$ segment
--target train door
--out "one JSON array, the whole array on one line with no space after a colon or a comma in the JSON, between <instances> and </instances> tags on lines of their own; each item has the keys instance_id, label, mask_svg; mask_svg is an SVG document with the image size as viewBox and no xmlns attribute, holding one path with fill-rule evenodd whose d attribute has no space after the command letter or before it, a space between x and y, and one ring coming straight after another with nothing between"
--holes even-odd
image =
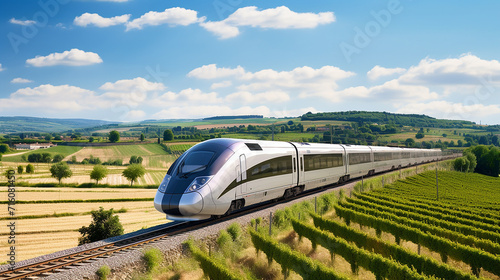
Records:
<instances>
[{"instance_id":1,"label":"train door","mask_svg":"<svg viewBox=\"0 0 500 280\"><path fill-rule=\"evenodd\" d=\"M299 152L299 160L298 165L299 165L298 169L299 175L299 180L298 184L304 184L305 180L305 176L304 158L303 154L300 154Z\"/></svg>"},{"instance_id":2,"label":"train door","mask_svg":"<svg viewBox=\"0 0 500 280\"><path fill-rule=\"evenodd\" d=\"M243 153L240 157L239 167L237 171L237 183L240 183L241 181L240 188L240 193L248 193L246 181L247 177L246 158L244 154Z\"/></svg>"},{"instance_id":3,"label":"train door","mask_svg":"<svg viewBox=\"0 0 500 280\"><path fill-rule=\"evenodd\" d=\"M292 185L296 186L298 183L298 172L297 159L295 155L293 156L292 157L292 166L293 170L292 181Z\"/></svg>"}]
</instances>

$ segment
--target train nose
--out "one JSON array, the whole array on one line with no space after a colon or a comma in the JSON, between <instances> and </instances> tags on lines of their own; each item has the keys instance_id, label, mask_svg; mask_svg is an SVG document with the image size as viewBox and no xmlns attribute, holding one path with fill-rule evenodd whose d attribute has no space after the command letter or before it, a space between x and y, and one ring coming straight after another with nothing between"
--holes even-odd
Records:
<instances>
[{"instance_id":1,"label":"train nose","mask_svg":"<svg viewBox=\"0 0 500 280\"><path fill-rule=\"evenodd\" d=\"M203 198L198 192L194 192L181 194L169 194L165 193L157 192L154 201L155 208L159 211L165 213L169 215L179 216L192 216L198 214L202 211L204 202L203 203Z\"/></svg>"}]
</instances>

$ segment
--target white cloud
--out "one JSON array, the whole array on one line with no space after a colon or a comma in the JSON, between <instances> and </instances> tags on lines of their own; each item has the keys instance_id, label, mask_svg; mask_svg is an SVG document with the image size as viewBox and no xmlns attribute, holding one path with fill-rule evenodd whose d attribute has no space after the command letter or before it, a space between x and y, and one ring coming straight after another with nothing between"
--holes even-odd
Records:
<instances>
[{"instance_id":1,"label":"white cloud","mask_svg":"<svg viewBox=\"0 0 500 280\"><path fill-rule=\"evenodd\" d=\"M145 79L141 77L138 77L133 79L129 79L119 80L113 83L109 82L102 85L99 89L106 91L119 92L138 92L159 91L165 89L165 86L161 83L150 82Z\"/></svg>"},{"instance_id":2,"label":"white cloud","mask_svg":"<svg viewBox=\"0 0 500 280\"><path fill-rule=\"evenodd\" d=\"M13 78L15 79L11 80L11 83L29 83L33 82L32 80L21 78Z\"/></svg>"},{"instance_id":3,"label":"white cloud","mask_svg":"<svg viewBox=\"0 0 500 280\"><path fill-rule=\"evenodd\" d=\"M152 117L156 119L165 119L188 118L200 118L210 116L238 115L261 115L268 116L271 114L271 110L265 106L261 106L253 108L249 106L246 106L238 108L232 108L228 106L220 105L187 105L185 106L173 106L155 113Z\"/></svg>"},{"instance_id":4,"label":"white cloud","mask_svg":"<svg viewBox=\"0 0 500 280\"><path fill-rule=\"evenodd\" d=\"M298 67L289 71L278 71L271 69L266 69L255 72L248 72L242 67L230 68L218 67L214 64L199 67L189 72L188 77L211 80L221 78L233 78L230 83L234 84L237 90L231 97L250 100L255 100L256 95L262 100L266 100L270 102L278 102L283 99L290 100L293 94L302 98L307 98L321 96L336 102L340 101L341 95L337 92L338 88L337 81L356 75L353 72L345 71L337 67L331 66L326 66L316 69L308 66ZM278 98L267 96L257 95L264 92L273 93L279 93ZM287 97L283 96L286 92Z\"/></svg>"},{"instance_id":5,"label":"white cloud","mask_svg":"<svg viewBox=\"0 0 500 280\"><path fill-rule=\"evenodd\" d=\"M182 8L178 7L169 8L162 12L151 11L143 15L139 18L133 20L127 23L127 31L133 29L141 29L145 26L151 25L154 26L165 24L172 26L180 25L185 26L199 22L204 21L204 17L198 19L197 11Z\"/></svg>"},{"instance_id":6,"label":"white cloud","mask_svg":"<svg viewBox=\"0 0 500 280\"><path fill-rule=\"evenodd\" d=\"M195 89L189 88L180 91L179 93L175 93L170 91L165 93L152 101L152 106L169 106L173 104L207 104L222 103L222 99L218 98L217 92L204 93L199 89Z\"/></svg>"},{"instance_id":7,"label":"white cloud","mask_svg":"<svg viewBox=\"0 0 500 280\"><path fill-rule=\"evenodd\" d=\"M13 24L27 26L36 24L36 22L32 20L18 20L14 18L12 18L8 21Z\"/></svg>"},{"instance_id":8,"label":"white cloud","mask_svg":"<svg viewBox=\"0 0 500 280\"><path fill-rule=\"evenodd\" d=\"M123 118L129 121L139 121L144 120L147 114L144 111L140 110L130 110L124 114Z\"/></svg>"},{"instance_id":9,"label":"white cloud","mask_svg":"<svg viewBox=\"0 0 500 280\"><path fill-rule=\"evenodd\" d=\"M210 22L201 22L200 24L203 28L219 37L221 39L226 39L238 36L240 32L238 28L227 23L223 21L214 22L208 21Z\"/></svg>"},{"instance_id":10,"label":"white cloud","mask_svg":"<svg viewBox=\"0 0 500 280\"><path fill-rule=\"evenodd\" d=\"M248 7L240 8L226 18L222 21L214 22L203 22L200 25L209 31L217 35L219 38L224 39L237 36L239 33L238 27L243 26L248 26L261 28L280 29L295 29L314 28L319 25L331 23L335 21L335 17L333 12L312 13L299 13L292 11L287 6L282 6L259 11L256 6L250 6Z\"/></svg>"},{"instance_id":11,"label":"white cloud","mask_svg":"<svg viewBox=\"0 0 500 280\"><path fill-rule=\"evenodd\" d=\"M223 82L214 83L211 85L211 89L215 89L228 87L232 86L232 82L230 81L221 81Z\"/></svg>"},{"instance_id":12,"label":"white cloud","mask_svg":"<svg viewBox=\"0 0 500 280\"><path fill-rule=\"evenodd\" d=\"M5 70L5 68L3 68L1 62L0 64L0 72Z\"/></svg>"},{"instance_id":13,"label":"white cloud","mask_svg":"<svg viewBox=\"0 0 500 280\"><path fill-rule=\"evenodd\" d=\"M381 77L390 76L396 74L400 74L406 71L406 69L402 68L385 68L378 65L374 66L371 70L367 72L367 75L368 79L373 80L371 81L376 80Z\"/></svg>"},{"instance_id":14,"label":"white cloud","mask_svg":"<svg viewBox=\"0 0 500 280\"><path fill-rule=\"evenodd\" d=\"M33 88L29 87L17 90L17 91L11 94L9 98L0 99L0 108L5 110L14 109L18 112L25 110L33 111L34 110L42 112L50 112L51 114L55 112L79 112L87 110L93 110L105 107L110 105L101 102L96 94L92 91L73 86L65 85L57 86L46 84Z\"/></svg>"},{"instance_id":15,"label":"white cloud","mask_svg":"<svg viewBox=\"0 0 500 280\"><path fill-rule=\"evenodd\" d=\"M496 60L483 60L476 56L469 54L464 54L457 58L451 58L438 60L427 58L421 60L419 64L410 68L407 72L400 77L401 83L418 84L430 86L435 85L480 85L482 80L486 79L495 84L500 84L500 62Z\"/></svg>"},{"instance_id":16,"label":"white cloud","mask_svg":"<svg viewBox=\"0 0 500 280\"><path fill-rule=\"evenodd\" d=\"M448 101L440 100L442 101L434 101L427 103L412 103L403 105L398 108L397 112L400 113L423 114L430 115L438 118L470 120L479 120L478 118L500 114L500 107L496 104L489 105L477 104L466 105L462 103L455 103Z\"/></svg>"},{"instance_id":17,"label":"white cloud","mask_svg":"<svg viewBox=\"0 0 500 280\"><path fill-rule=\"evenodd\" d=\"M290 96L286 92L278 90L270 91L253 94L253 93L245 91L236 92L231 94L226 97L227 102L246 104L251 103L273 103L286 102L290 100Z\"/></svg>"},{"instance_id":18,"label":"white cloud","mask_svg":"<svg viewBox=\"0 0 500 280\"><path fill-rule=\"evenodd\" d=\"M210 65L205 65L194 69L187 74L188 77L192 77L200 79L212 79L225 78L233 76L241 77L245 74L245 70L240 66L235 67L237 68L223 68L225 67L220 68L215 65L217 64L208 64Z\"/></svg>"},{"instance_id":19,"label":"white cloud","mask_svg":"<svg viewBox=\"0 0 500 280\"><path fill-rule=\"evenodd\" d=\"M65 51L62 53L53 53L46 56L36 56L35 58L29 59L25 62L28 64L37 67L53 66L57 65L74 66L83 66L101 63L103 62L99 55L95 53L91 52L87 52L77 49L72 49L69 51Z\"/></svg>"},{"instance_id":20,"label":"white cloud","mask_svg":"<svg viewBox=\"0 0 500 280\"><path fill-rule=\"evenodd\" d=\"M94 25L98 27L107 27L127 23L130 17L130 14L120 15L122 16L117 16L109 18L105 18L96 13L85 13L80 16L75 17L74 22L75 26L76 25L85 27L89 25Z\"/></svg>"}]
</instances>

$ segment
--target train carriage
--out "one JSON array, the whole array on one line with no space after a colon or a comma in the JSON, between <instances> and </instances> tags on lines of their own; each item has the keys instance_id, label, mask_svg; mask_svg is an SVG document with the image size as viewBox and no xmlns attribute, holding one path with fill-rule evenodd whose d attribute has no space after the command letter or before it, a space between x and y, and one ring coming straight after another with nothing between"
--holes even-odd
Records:
<instances>
[{"instance_id":1,"label":"train carriage","mask_svg":"<svg viewBox=\"0 0 500 280\"><path fill-rule=\"evenodd\" d=\"M166 214L169 220L198 220L226 214L246 206L273 199L291 197L303 191L344 181L348 179L376 173L397 168L440 159L443 154L438 150L428 150L350 145L316 144L270 141L228 139L212 139L193 146L173 163L159 187L154 200L154 205L157 210Z\"/></svg>"}]
</instances>

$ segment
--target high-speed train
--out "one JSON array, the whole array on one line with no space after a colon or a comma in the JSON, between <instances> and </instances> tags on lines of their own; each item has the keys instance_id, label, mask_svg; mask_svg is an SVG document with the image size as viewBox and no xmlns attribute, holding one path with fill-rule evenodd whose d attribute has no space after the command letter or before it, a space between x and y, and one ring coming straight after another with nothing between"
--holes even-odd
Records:
<instances>
[{"instance_id":1,"label":"high-speed train","mask_svg":"<svg viewBox=\"0 0 500 280\"><path fill-rule=\"evenodd\" d=\"M169 220L198 220L226 214L246 206L282 197L287 198L304 191L362 176L416 164L438 160L443 156L441 150L418 149L369 146L268 141L219 138L201 142L189 149L172 164L159 187L154 200L155 209L166 214Z\"/></svg>"}]
</instances>

